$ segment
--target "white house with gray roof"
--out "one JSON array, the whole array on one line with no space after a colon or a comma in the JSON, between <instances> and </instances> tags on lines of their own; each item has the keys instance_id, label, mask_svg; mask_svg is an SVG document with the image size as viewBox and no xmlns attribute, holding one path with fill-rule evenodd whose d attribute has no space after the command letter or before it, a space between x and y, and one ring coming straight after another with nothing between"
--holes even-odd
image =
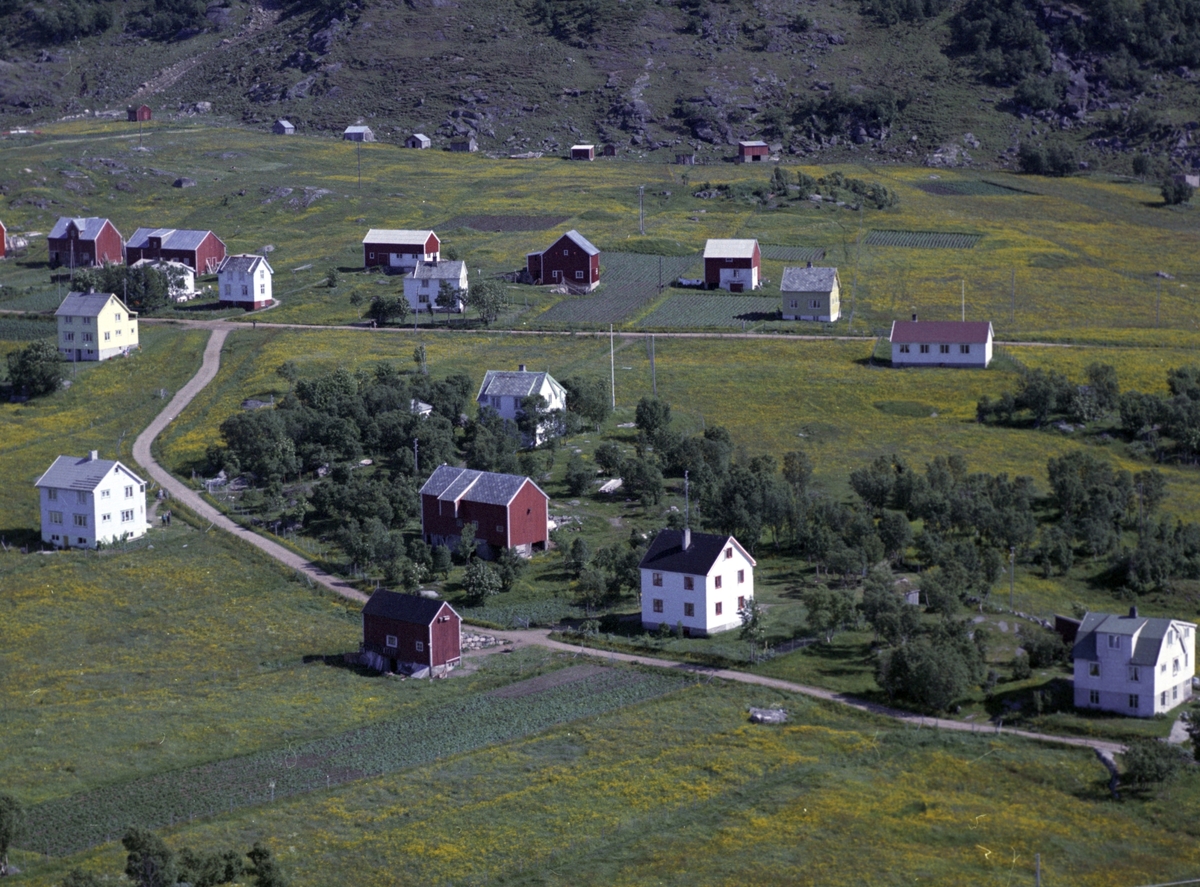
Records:
<instances>
[{"instance_id":1,"label":"white house with gray roof","mask_svg":"<svg viewBox=\"0 0 1200 887\"><path fill-rule=\"evenodd\" d=\"M464 308L464 298L468 289L468 271L465 261L454 260L436 261L429 262L419 261L416 268L404 278L404 291L406 299L414 312L429 313L436 311L461 313ZM441 308L436 305L442 282L448 283L456 293L456 300L451 308Z\"/></svg>"},{"instance_id":2,"label":"white house with gray roof","mask_svg":"<svg viewBox=\"0 0 1200 887\"><path fill-rule=\"evenodd\" d=\"M487 371L477 397L477 402L481 408L487 407L493 410L506 420L515 421L520 413L522 399L534 395L541 395L545 402L548 414L559 413L542 423L538 430L537 441L526 441L538 445L554 433L552 429L558 427L561 416L567 409L566 390L547 372L529 372L523 363L516 371Z\"/></svg>"},{"instance_id":3,"label":"white house with gray roof","mask_svg":"<svg viewBox=\"0 0 1200 887\"><path fill-rule=\"evenodd\" d=\"M840 318L840 282L837 269L832 267L814 267L811 262L805 267L785 267L780 286L782 301L782 319L787 320L806 320L832 323Z\"/></svg>"},{"instance_id":4,"label":"white house with gray roof","mask_svg":"<svg viewBox=\"0 0 1200 887\"><path fill-rule=\"evenodd\" d=\"M145 495L146 482L118 461L101 459L93 449L87 457L59 456L50 467L35 483L40 496L42 542L57 548L95 548L98 543L107 544L144 536L147 530Z\"/></svg>"},{"instance_id":5,"label":"white house with gray roof","mask_svg":"<svg viewBox=\"0 0 1200 887\"><path fill-rule=\"evenodd\" d=\"M1174 619L1140 617L1135 606L1127 616L1088 612L1080 624L1073 649L1075 704L1077 708L1102 710L1133 717L1148 717L1173 709L1192 696L1192 679L1195 673L1195 624Z\"/></svg>"},{"instance_id":6,"label":"white house with gray roof","mask_svg":"<svg viewBox=\"0 0 1200 887\"><path fill-rule=\"evenodd\" d=\"M243 308L248 311L261 309L270 305L273 299L273 270L264 256L241 254L226 257L217 269L219 293L219 304L223 307Z\"/></svg>"}]
</instances>

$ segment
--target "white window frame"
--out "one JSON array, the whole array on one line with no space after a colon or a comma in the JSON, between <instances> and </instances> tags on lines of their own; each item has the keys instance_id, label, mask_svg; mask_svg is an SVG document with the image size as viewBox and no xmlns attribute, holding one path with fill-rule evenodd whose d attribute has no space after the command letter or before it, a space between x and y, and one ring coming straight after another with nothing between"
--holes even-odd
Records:
<instances>
[{"instance_id":1,"label":"white window frame","mask_svg":"<svg viewBox=\"0 0 1200 887\"><path fill-rule=\"evenodd\" d=\"M651 578L652 586L657 587L663 587L663 574L659 572L653 572ZM1165 663L1164 666L1165 669Z\"/></svg>"},{"instance_id":2,"label":"white window frame","mask_svg":"<svg viewBox=\"0 0 1200 887\"><path fill-rule=\"evenodd\" d=\"M425 650L424 642L419 640L415 642L415 650L418 652L424 652Z\"/></svg>"},{"instance_id":3,"label":"white window frame","mask_svg":"<svg viewBox=\"0 0 1200 887\"><path fill-rule=\"evenodd\" d=\"M398 648L398 640L397 636L393 635L385 635L385 643L386 647L391 648Z\"/></svg>"}]
</instances>

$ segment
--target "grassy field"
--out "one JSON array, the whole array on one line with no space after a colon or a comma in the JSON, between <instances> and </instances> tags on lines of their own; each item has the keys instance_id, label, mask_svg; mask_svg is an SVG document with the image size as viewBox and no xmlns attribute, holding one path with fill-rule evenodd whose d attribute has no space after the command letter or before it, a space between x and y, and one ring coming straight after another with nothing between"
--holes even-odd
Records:
<instances>
[{"instance_id":1,"label":"grassy field","mask_svg":"<svg viewBox=\"0 0 1200 887\"><path fill-rule=\"evenodd\" d=\"M365 297L399 287L399 281L361 274L361 239L368 227L433 227L469 265L472 276L522 267L525 253L541 247L572 226L608 251L696 253L709 237L756 237L763 243L826 250L825 262L841 269L846 318L837 331L886 329L891 319L915 312L929 319L958 317L964 281L967 317L992 319L1001 338L1084 336L1103 341L1157 341L1165 331L1186 332L1191 343L1200 323L1200 308L1190 294L1200 283L1194 213L1189 207L1164 209L1150 183L1098 175L1053 180L991 174L986 188L976 174L893 166L841 167L846 174L879 181L900 194L900 206L884 211L846 209L799 200L772 210L730 199L699 200L688 193L700 186L762 180L767 172L734 164L691 169L648 163L497 160L376 144L362 147L364 184L357 183L352 145L300 137L281 139L248 131L193 124L148 127L142 154L134 151L136 138L123 125L81 121L49 127L41 138L9 145L0 159L0 179L10 186L4 220L12 233L46 232L58 214L105 214L127 235L140 225L212 228L237 252L269 247L281 306L269 313L273 320L325 324L357 321L362 310L349 301L354 291ZM0 264L0 308L50 309L58 298L44 265L44 241L34 236L29 256ZM973 249L914 249L871 245L871 231L966 233L980 237ZM550 231L444 229L446 223L472 215L515 217L555 215L566 220ZM556 301L535 288L515 288L516 310L503 322L536 325L536 309ZM775 296L785 260L764 260L764 298ZM645 238L638 233L637 189L647 185ZM177 174L194 177L198 185L182 193L170 185ZM323 285L329 267L346 270L336 288ZM777 329L820 329L814 324L787 323ZM820 176L825 168L788 166Z\"/></svg>"}]
</instances>

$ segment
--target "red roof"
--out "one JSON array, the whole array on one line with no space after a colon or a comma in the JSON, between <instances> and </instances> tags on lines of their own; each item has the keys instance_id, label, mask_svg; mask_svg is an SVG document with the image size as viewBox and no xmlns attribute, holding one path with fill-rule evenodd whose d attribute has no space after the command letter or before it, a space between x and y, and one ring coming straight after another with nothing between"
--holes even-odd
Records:
<instances>
[{"instance_id":1,"label":"red roof","mask_svg":"<svg viewBox=\"0 0 1200 887\"><path fill-rule=\"evenodd\" d=\"M890 337L890 343L909 344L985 344L991 337L992 330L990 322L944 321L894 321Z\"/></svg>"}]
</instances>

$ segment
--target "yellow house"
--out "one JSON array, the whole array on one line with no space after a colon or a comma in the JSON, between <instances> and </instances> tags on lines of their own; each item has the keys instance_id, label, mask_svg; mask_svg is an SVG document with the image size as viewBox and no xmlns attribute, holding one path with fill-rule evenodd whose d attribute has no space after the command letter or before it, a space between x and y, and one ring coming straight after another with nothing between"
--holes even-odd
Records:
<instances>
[{"instance_id":1,"label":"yellow house","mask_svg":"<svg viewBox=\"0 0 1200 887\"><path fill-rule=\"evenodd\" d=\"M785 267L780 286L782 301L782 319L787 320L811 320L829 323L836 322L840 316L840 282L836 267L813 267L810 261L806 267Z\"/></svg>"},{"instance_id":2,"label":"yellow house","mask_svg":"<svg viewBox=\"0 0 1200 887\"><path fill-rule=\"evenodd\" d=\"M72 292L64 300L56 312L58 328L58 350L69 361L96 361L124 355L138 347L138 329L137 314L129 311L125 304L113 293Z\"/></svg>"}]
</instances>

